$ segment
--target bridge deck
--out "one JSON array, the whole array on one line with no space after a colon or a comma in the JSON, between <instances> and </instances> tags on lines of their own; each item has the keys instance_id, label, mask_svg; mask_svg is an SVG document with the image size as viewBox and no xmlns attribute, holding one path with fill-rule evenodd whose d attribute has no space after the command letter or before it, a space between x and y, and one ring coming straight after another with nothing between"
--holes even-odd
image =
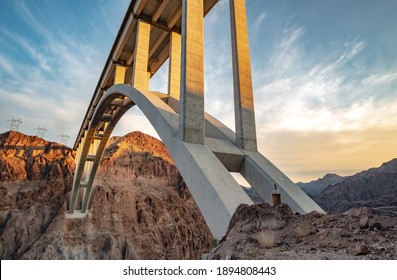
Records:
<instances>
[{"instance_id":1,"label":"bridge deck","mask_svg":"<svg viewBox=\"0 0 397 280\"><path fill-rule=\"evenodd\" d=\"M137 28L138 19L142 20L151 24L149 54L148 71L152 77L169 57L170 32L181 33L182 0L132 0L120 28L101 75L93 95L74 145L74 149L77 149L80 144L85 132L88 128L90 120L97 105L104 92L114 84L115 66L119 64L127 66L126 73L126 83L131 84L132 76ZM214 6L218 0L204 0L204 17Z\"/></svg>"}]
</instances>

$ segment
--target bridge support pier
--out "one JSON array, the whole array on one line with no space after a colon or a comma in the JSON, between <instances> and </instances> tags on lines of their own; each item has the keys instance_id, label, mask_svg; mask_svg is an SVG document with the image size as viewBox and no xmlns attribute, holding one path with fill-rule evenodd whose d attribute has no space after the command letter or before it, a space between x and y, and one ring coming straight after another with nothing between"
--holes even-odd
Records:
<instances>
[{"instance_id":1,"label":"bridge support pier","mask_svg":"<svg viewBox=\"0 0 397 280\"><path fill-rule=\"evenodd\" d=\"M204 39L203 4L203 0L182 0L182 46L181 69L181 78L179 120L179 133L182 140L189 143L200 144L204 144L204 50L203 43Z\"/></svg>"},{"instance_id":2,"label":"bridge support pier","mask_svg":"<svg viewBox=\"0 0 397 280\"><path fill-rule=\"evenodd\" d=\"M150 37L150 31L151 25L141 20L138 21L137 33L134 56L133 72L132 85L137 88L144 89L149 89L149 79L150 77L147 70L148 68L149 41Z\"/></svg>"},{"instance_id":3,"label":"bridge support pier","mask_svg":"<svg viewBox=\"0 0 397 280\"><path fill-rule=\"evenodd\" d=\"M181 78L180 80L181 70L181 35L172 31L170 34L169 64L168 95L176 100L180 100L180 86Z\"/></svg>"},{"instance_id":4,"label":"bridge support pier","mask_svg":"<svg viewBox=\"0 0 397 280\"><path fill-rule=\"evenodd\" d=\"M230 12L232 51L233 73L234 96L235 116L236 141L237 145L246 150L257 151L257 146L255 120L253 94L251 73L247 23L246 16L245 0L230 0Z\"/></svg>"}]
</instances>

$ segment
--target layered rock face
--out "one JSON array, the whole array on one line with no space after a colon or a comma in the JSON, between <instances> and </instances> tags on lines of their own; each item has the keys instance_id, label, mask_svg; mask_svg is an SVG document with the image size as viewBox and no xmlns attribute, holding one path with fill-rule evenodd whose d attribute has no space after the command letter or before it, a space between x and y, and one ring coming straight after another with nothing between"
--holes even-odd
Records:
<instances>
[{"instance_id":1,"label":"layered rock face","mask_svg":"<svg viewBox=\"0 0 397 280\"><path fill-rule=\"evenodd\" d=\"M67 194L72 183L74 166L74 154L70 149L62 145L47 142L38 137L25 135L12 131L0 135L0 259L13 259L20 258L29 251L34 242L43 236L56 218L59 216Z\"/></svg>"},{"instance_id":2,"label":"layered rock face","mask_svg":"<svg viewBox=\"0 0 397 280\"><path fill-rule=\"evenodd\" d=\"M260 204L258 205L240 205L231 219L226 235L219 243L205 258L210 259L390 259L395 260L397 256L397 217L377 216L368 208L352 209L339 215L325 215L314 212L304 215L295 215L285 203L274 207L268 204Z\"/></svg>"},{"instance_id":3,"label":"layered rock face","mask_svg":"<svg viewBox=\"0 0 397 280\"><path fill-rule=\"evenodd\" d=\"M71 150L63 145L52 142L48 142L36 136L29 136L13 131L11 131L0 135L0 182L9 182L32 181L43 180L57 178L66 178L72 176L74 169L74 156Z\"/></svg>"},{"instance_id":4,"label":"layered rock face","mask_svg":"<svg viewBox=\"0 0 397 280\"><path fill-rule=\"evenodd\" d=\"M65 220L66 201L72 184L74 167L74 154L70 149L55 143L49 143L37 137L27 136L14 132L0 134L0 259L192 259L199 258L203 252L208 251L211 235L191 195L162 143L154 138L140 133L134 133L112 139L105 153L94 185L96 190L94 201L88 218L79 220Z\"/></svg>"}]
</instances>

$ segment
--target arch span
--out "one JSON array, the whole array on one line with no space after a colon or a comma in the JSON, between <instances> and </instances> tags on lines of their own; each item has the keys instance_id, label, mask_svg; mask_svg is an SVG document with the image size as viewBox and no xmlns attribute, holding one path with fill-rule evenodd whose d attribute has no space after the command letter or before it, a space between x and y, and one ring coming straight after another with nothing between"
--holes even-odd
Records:
<instances>
[{"instance_id":1,"label":"arch span","mask_svg":"<svg viewBox=\"0 0 397 280\"><path fill-rule=\"evenodd\" d=\"M129 85L119 84L110 88L101 99L94 113L89 127L84 138L82 148L79 155L68 212L69 218L85 217L88 213L92 198L92 187L95 175L106 144L115 126L124 113L133 106L137 105L151 123L164 143L188 186L214 236L220 236L225 233L230 218L237 206L241 203L253 203L233 178L225 167L208 147L204 145L185 143L178 137L178 114L165 102L169 96L145 90L138 90ZM105 113L112 104L116 104L116 101L121 103L111 116Z\"/></svg>"},{"instance_id":2,"label":"arch span","mask_svg":"<svg viewBox=\"0 0 397 280\"><path fill-rule=\"evenodd\" d=\"M230 174L230 172L240 172L261 196L265 201L270 202L274 183L278 185L284 201L290 205L294 211L305 213L315 210L322 212L324 211L269 161L259 153L240 149L235 143L235 133L210 115L206 114L205 130L206 134L204 145L183 142L178 133L179 116L170 96L146 90L139 90L127 84L117 84L108 89L99 102L84 137L83 144L78 153L78 161L67 216L71 218L81 218L87 216L93 197L93 181L107 142L115 126L125 112L133 106L137 105L153 126L164 143L180 172L193 196L214 236L219 238L225 233L230 219L238 205L242 203L252 204L251 200Z\"/></svg>"}]
</instances>

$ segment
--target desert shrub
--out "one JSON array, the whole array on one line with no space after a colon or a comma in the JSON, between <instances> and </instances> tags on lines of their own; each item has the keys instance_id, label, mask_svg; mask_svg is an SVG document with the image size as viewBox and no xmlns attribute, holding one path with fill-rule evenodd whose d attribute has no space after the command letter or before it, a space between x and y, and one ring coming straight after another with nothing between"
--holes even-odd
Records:
<instances>
[{"instance_id":1,"label":"desert shrub","mask_svg":"<svg viewBox=\"0 0 397 280\"><path fill-rule=\"evenodd\" d=\"M272 248L275 244L275 232L271 230L265 230L267 231L262 231L258 233L256 238L260 245L265 248Z\"/></svg>"}]
</instances>

